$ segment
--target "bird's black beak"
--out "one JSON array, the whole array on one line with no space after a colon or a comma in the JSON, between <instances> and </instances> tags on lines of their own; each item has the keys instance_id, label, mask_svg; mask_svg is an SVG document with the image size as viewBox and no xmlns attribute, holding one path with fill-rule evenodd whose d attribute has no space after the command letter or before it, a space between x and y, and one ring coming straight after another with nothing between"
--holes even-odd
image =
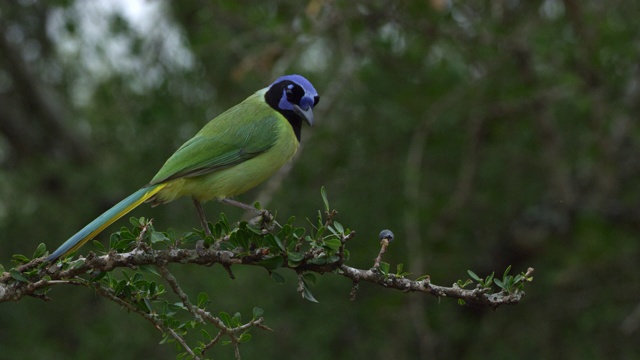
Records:
<instances>
[{"instance_id":1,"label":"bird's black beak","mask_svg":"<svg viewBox=\"0 0 640 360\"><path fill-rule=\"evenodd\" d=\"M314 118L312 108L310 105L308 109L304 110L300 107L299 106L294 104L293 106L294 108L295 113L302 117L309 126L313 126Z\"/></svg>"}]
</instances>

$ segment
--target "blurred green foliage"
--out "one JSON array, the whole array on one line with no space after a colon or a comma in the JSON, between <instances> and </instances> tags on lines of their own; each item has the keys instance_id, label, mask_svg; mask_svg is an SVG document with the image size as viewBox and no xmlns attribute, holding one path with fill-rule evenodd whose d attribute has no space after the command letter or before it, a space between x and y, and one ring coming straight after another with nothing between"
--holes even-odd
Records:
<instances>
[{"instance_id":1,"label":"blurred green foliage","mask_svg":"<svg viewBox=\"0 0 640 360\"><path fill-rule=\"evenodd\" d=\"M262 308L274 333L258 332L242 350L246 358L358 359L363 358L640 358L636 341L640 328L640 237L639 137L640 89L638 1L386 1L217 1L141 2L146 10L131 11L134 2L66 0L46 1L32 0L0 3L0 250L5 264L13 253L32 253L42 241L52 248L117 201L144 185L174 150L213 117L284 73L301 73L310 79L321 94L316 127L303 129L302 150L288 173L239 198L247 202L257 200L284 219L320 208L317 190L324 184L341 218L359 233L350 245L352 266L368 267L378 250L377 235L382 228L392 228L396 237L384 260L413 274L428 273L435 283L453 283L470 268L481 276L511 264L518 271L529 266L536 268L536 282L520 305L488 312L416 294L402 294L362 285L354 303L348 301L351 284L328 275L319 278L313 292L320 304L303 301L290 287L275 285L264 271L236 268L233 282L221 268L186 267L175 271L192 297L205 290L218 311L250 313L255 306ZM158 346L158 331L103 299L74 288L54 288L50 304L33 299L2 305L0 320L0 358L170 359L175 354ZM154 218L156 228L186 231L199 225L190 201L182 200L156 208L141 206L132 215ZM231 220L243 216L237 210L215 204L205 206L211 215L224 211ZM230 359L233 353L222 347L213 355Z\"/></svg>"}]
</instances>

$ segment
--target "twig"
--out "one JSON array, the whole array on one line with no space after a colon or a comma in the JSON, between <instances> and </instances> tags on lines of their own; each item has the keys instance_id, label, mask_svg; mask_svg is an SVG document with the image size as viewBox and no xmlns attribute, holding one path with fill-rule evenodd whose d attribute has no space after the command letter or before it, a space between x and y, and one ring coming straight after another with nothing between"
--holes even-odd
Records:
<instances>
[{"instance_id":1,"label":"twig","mask_svg":"<svg viewBox=\"0 0 640 360\"><path fill-rule=\"evenodd\" d=\"M156 265L161 275L167 282L177 296L179 297L183 304L187 309L194 317L198 322L204 322L197 310L198 308L192 304L189 300L187 295L181 288L178 283L177 279L170 273L166 265L166 262L160 262Z\"/></svg>"},{"instance_id":2,"label":"twig","mask_svg":"<svg viewBox=\"0 0 640 360\"><path fill-rule=\"evenodd\" d=\"M195 359L202 359L196 355L181 336L176 333L173 329L167 327L152 314L146 313L129 303L117 297L113 292L98 285L93 287L99 295L117 303L128 310L138 314L151 323L159 330L164 333L168 333L172 337Z\"/></svg>"},{"instance_id":3,"label":"twig","mask_svg":"<svg viewBox=\"0 0 640 360\"><path fill-rule=\"evenodd\" d=\"M383 239L380 244L381 244L381 248L378 255L375 260L374 265L375 269L376 268L380 267L380 264L383 256L389 244L389 242L387 239Z\"/></svg>"},{"instance_id":4,"label":"twig","mask_svg":"<svg viewBox=\"0 0 640 360\"><path fill-rule=\"evenodd\" d=\"M379 268L382 260L382 257L390 243L394 238L394 234L389 230L384 229L380 232L379 236L381 248L379 253L376 259L375 258L374 268Z\"/></svg>"}]
</instances>

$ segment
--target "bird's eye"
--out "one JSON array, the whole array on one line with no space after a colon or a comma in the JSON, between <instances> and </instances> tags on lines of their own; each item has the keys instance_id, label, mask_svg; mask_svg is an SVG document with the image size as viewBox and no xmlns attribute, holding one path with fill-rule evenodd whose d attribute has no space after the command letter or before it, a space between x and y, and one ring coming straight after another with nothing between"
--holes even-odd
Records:
<instances>
[{"instance_id":1,"label":"bird's eye","mask_svg":"<svg viewBox=\"0 0 640 360\"><path fill-rule=\"evenodd\" d=\"M292 101L294 97L294 86L291 84L285 88L285 95L288 101Z\"/></svg>"},{"instance_id":2,"label":"bird's eye","mask_svg":"<svg viewBox=\"0 0 640 360\"><path fill-rule=\"evenodd\" d=\"M317 105L320 99L319 96L315 96L314 99L314 107Z\"/></svg>"}]
</instances>

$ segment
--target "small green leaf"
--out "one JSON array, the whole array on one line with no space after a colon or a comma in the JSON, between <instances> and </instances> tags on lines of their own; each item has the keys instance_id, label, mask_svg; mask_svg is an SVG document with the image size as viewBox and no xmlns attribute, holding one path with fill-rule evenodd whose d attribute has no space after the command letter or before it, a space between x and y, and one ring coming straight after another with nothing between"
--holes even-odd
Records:
<instances>
[{"instance_id":1,"label":"small green leaf","mask_svg":"<svg viewBox=\"0 0 640 360\"><path fill-rule=\"evenodd\" d=\"M306 229L304 228L295 228L293 231L293 236L297 239L301 239L303 238L306 231Z\"/></svg>"},{"instance_id":2,"label":"small green leaf","mask_svg":"<svg viewBox=\"0 0 640 360\"><path fill-rule=\"evenodd\" d=\"M304 256L304 253L300 252L290 252L286 254L289 260L298 262L303 260Z\"/></svg>"},{"instance_id":3,"label":"small green leaf","mask_svg":"<svg viewBox=\"0 0 640 360\"><path fill-rule=\"evenodd\" d=\"M461 305L461 306L466 304L466 302L462 299L458 299L458 304Z\"/></svg>"},{"instance_id":4,"label":"small green leaf","mask_svg":"<svg viewBox=\"0 0 640 360\"><path fill-rule=\"evenodd\" d=\"M97 248L99 250L97 251L105 252L106 250L104 246L100 241L94 240L92 242L93 246Z\"/></svg>"},{"instance_id":5,"label":"small green leaf","mask_svg":"<svg viewBox=\"0 0 640 360\"><path fill-rule=\"evenodd\" d=\"M150 282L148 288L148 292L149 296L153 298L154 297L157 295L157 290L158 288L156 283L154 282Z\"/></svg>"},{"instance_id":6,"label":"small green leaf","mask_svg":"<svg viewBox=\"0 0 640 360\"><path fill-rule=\"evenodd\" d=\"M241 334L238 340L239 343L245 343L251 340L252 337L250 333L246 332L245 332Z\"/></svg>"},{"instance_id":7,"label":"small green leaf","mask_svg":"<svg viewBox=\"0 0 640 360\"><path fill-rule=\"evenodd\" d=\"M311 258L308 262L309 264L318 265L323 265L327 263L327 257L321 254L317 257Z\"/></svg>"},{"instance_id":8,"label":"small green leaf","mask_svg":"<svg viewBox=\"0 0 640 360\"><path fill-rule=\"evenodd\" d=\"M83 258L79 259L78 259L70 263L70 265L69 269L77 269L84 265L85 263L85 259Z\"/></svg>"},{"instance_id":9,"label":"small green leaf","mask_svg":"<svg viewBox=\"0 0 640 360\"><path fill-rule=\"evenodd\" d=\"M341 234L344 234L344 229L342 225L339 222L335 221L334 220L333 225L337 231Z\"/></svg>"},{"instance_id":10,"label":"small green leaf","mask_svg":"<svg viewBox=\"0 0 640 360\"><path fill-rule=\"evenodd\" d=\"M325 187L323 185L321 188L321 194L324 205L326 211L329 211L330 209L328 200Z\"/></svg>"},{"instance_id":11,"label":"small green leaf","mask_svg":"<svg viewBox=\"0 0 640 360\"><path fill-rule=\"evenodd\" d=\"M326 239L324 242L325 246L329 247L332 250L337 250L342 246L342 242L338 239L334 238L329 238L331 239Z\"/></svg>"},{"instance_id":12,"label":"small green leaf","mask_svg":"<svg viewBox=\"0 0 640 360\"><path fill-rule=\"evenodd\" d=\"M493 272L488 276L487 277L484 282L484 287L490 287L494 279L495 273Z\"/></svg>"},{"instance_id":13,"label":"small green leaf","mask_svg":"<svg viewBox=\"0 0 640 360\"><path fill-rule=\"evenodd\" d=\"M236 231L232 233L231 234L229 238L230 243L234 244L239 247L240 247L246 251L248 251L250 247L250 241L249 236L246 231ZM240 226L246 226L246 223L241 224Z\"/></svg>"},{"instance_id":14,"label":"small green leaf","mask_svg":"<svg viewBox=\"0 0 640 360\"><path fill-rule=\"evenodd\" d=\"M20 254L16 254L12 256L12 261L20 263L28 263L30 260L25 256Z\"/></svg>"},{"instance_id":15,"label":"small green leaf","mask_svg":"<svg viewBox=\"0 0 640 360\"><path fill-rule=\"evenodd\" d=\"M284 244L279 237L274 235L274 238L276 243L281 251L285 252L286 250Z\"/></svg>"},{"instance_id":16,"label":"small green leaf","mask_svg":"<svg viewBox=\"0 0 640 360\"><path fill-rule=\"evenodd\" d=\"M232 325L235 327L241 326L241 314L238 312L236 312L232 318Z\"/></svg>"},{"instance_id":17,"label":"small green leaf","mask_svg":"<svg viewBox=\"0 0 640 360\"><path fill-rule=\"evenodd\" d=\"M40 243L36 249L33 255L33 258L38 258L42 256L43 256L46 251L46 247L44 243Z\"/></svg>"},{"instance_id":18,"label":"small green leaf","mask_svg":"<svg viewBox=\"0 0 640 360\"><path fill-rule=\"evenodd\" d=\"M470 270L467 271L467 272L471 278L478 282L482 282L483 280L474 272Z\"/></svg>"},{"instance_id":19,"label":"small green leaf","mask_svg":"<svg viewBox=\"0 0 640 360\"><path fill-rule=\"evenodd\" d=\"M253 310L253 320L257 319L261 317L262 317L263 313L264 313L263 309L256 307L254 307Z\"/></svg>"},{"instance_id":20,"label":"small green leaf","mask_svg":"<svg viewBox=\"0 0 640 360\"><path fill-rule=\"evenodd\" d=\"M304 253L300 252L290 252L287 254L288 262L288 266L293 267L297 267L304 258Z\"/></svg>"},{"instance_id":21,"label":"small green leaf","mask_svg":"<svg viewBox=\"0 0 640 360\"><path fill-rule=\"evenodd\" d=\"M315 274L311 273L306 273L302 275L305 282L308 282L314 285L316 284L317 279Z\"/></svg>"},{"instance_id":22,"label":"small green leaf","mask_svg":"<svg viewBox=\"0 0 640 360\"><path fill-rule=\"evenodd\" d=\"M381 262L380 267L381 272L385 275L388 275L390 266L390 264L385 262Z\"/></svg>"},{"instance_id":23,"label":"small green leaf","mask_svg":"<svg viewBox=\"0 0 640 360\"><path fill-rule=\"evenodd\" d=\"M279 237L272 234L266 234L264 237L264 241L267 246L274 249L278 249L275 251L286 251L286 249Z\"/></svg>"},{"instance_id":24,"label":"small green leaf","mask_svg":"<svg viewBox=\"0 0 640 360\"><path fill-rule=\"evenodd\" d=\"M208 301L208 294L203 292L200 292L197 298L197 306L200 308L202 308L206 306Z\"/></svg>"},{"instance_id":25,"label":"small green leaf","mask_svg":"<svg viewBox=\"0 0 640 360\"><path fill-rule=\"evenodd\" d=\"M170 306L168 307L176 311L179 310L187 310L185 305L181 302L177 302L175 303L167 305Z\"/></svg>"},{"instance_id":26,"label":"small green leaf","mask_svg":"<svg viewBox=\"0 0 640 360\"><path fill-rule=\"evenodd\" d=\"M281 267L284 263L284 259L282 256L278 255L257 262L257 266L258 265L262 266L268 270L274 270Z\"/></svg>"},{"instance_id":27,"label":"small green leaf","mask_svg":"<svg viewBox=\"0 0 640 360\"><path fill-rule=\"evenodd\" d=\"M144 218L140 218L140 220L134 217L130 217L129 220L132 226L137 227L141 226L142 222Z\"/></svg>"},{"instance_id":28,"label":"small green leaf","mask_svg":"<svg viewBox=\"0 0 640 360\"><path fill-rule=\"evenodd\" d=\"M496 285L504 290L506 290L505 287L504 283L499 279L495 278L497 279L494 279L494 281Z\"/></svg>"},{"instance_id":29,"label":"small green leaf","mask_svg":"<svg viewBox=\"0 0 640 360\"><path fill-rule=\"evenodd\" d=\"M181 243L186 245L189 244L196 243L199 239L200 241L200 236L194 232L188 232L184 234L183 234L180 240Z\"/></svg>"},{"instance_id":30,"label":"small green leaf","mask_svg":"<svg viewBox=\"0 0 640 360\"><path fill-rule=\"evenodd\" d=\"M403 263L399 263L396 268L396 274L399 275L403 274L404 267Z\"/></svg>"},{"instance_id":31,"label":"small green leaf","mask_svg":"<svg viewBox=\"0 0 640 360\"><path fill-rule=\"evenodd\" d=\"M225 233L229 233L230 231L230 227L229 222L227 216L223 213L220 214L220 219L218 223L222 226Z\"/></svg>"},{"instance_id":32,"label":"small green leaf","mask_svg":"<svg viewBox=\"0 0 640 360\"><path fill-rule=\"evenodd\" d=\"M154 244L160 242L164 242L168 240L167 236L164 233L156 231L152 231L150 239L151 239L151 243Z\"/></svg>"},{"instance_id":33,"label":"small green leaf","mask_svg":"<svg viewBox=\"0 0 640 360\"><path fill-rule=\"evenodd\" d=\"M201 329L201 333L203 336L207 341L211 341L213 339L209 333L204 329Z\"/></svg>"},{"instance_id":34,"label":"small green leaf","mask_svg":"<svg viewBox=\"0 0 640 360\"><path fill-rule=\"evenodd\" d=\"M503 278L504 280L509 273L511 269L511 265L509 265L506 269L503 275Z\"/></svg>"},{"instance_id":35,"label":"small green leaf","mask_svg":"<svg viewBox=\"0 0 640 360\"><path fill-rule=\"evenodd\" d=\"M121 251L125 251L129 249L135 245L135 239L133 238L123 238L123 239L116 242L112 247L114 250Z\"/></svg>"},{"instance_id":36,"label":"small green leaf","mask_svg":"<svg viewBox=\"0 0 640 360\"><path fill-rule=\"evenodd\" d=\"M227 313L223 311L221 311L219 315L219 317L224 324L228 327L232 327L231 324L231 316Z\"/></svg>"},{"instance_id":37,"label":"small green leaf","mask_svg":"<svg viewBox=\"0 0 640 360\"><path fill-rule=\"evenodd\" d=\"M146 312L149 313L153 310L152 304L148 298L144 298L143 301L144 305L145 303Z\"/></svg>"},{"instance_id":38,"label":"small green leaf","mask_svg":"<svg viewBox=\"0 0 640 360\"><path fill-rule=\"evenodd\" d=\"M168 333L164 333L163 336L162 340L158 343L161 345L166 343L172 341L172 339Z\"/></svg>"},{"instance_id":39,"label":"small green leaf","mask_svg":"<svg viewBox=\"0 0 640 360\"><path fill-rule=\"evenodd\" d=\"M107 272L99 271L93 273L91 278L88 280L91 282L96 282L102 279L108 275L109 273Z\"/></svg>"},{"instance_id":40,"label":"small green leaf","mask_svg":"<svg viewBox=\"0 0 640 360\"><path fill-rule=\"evenodd\" d=\"M303 298L312 302L318 303L318 302L310 291L306 283L303 282L303 290L302 294Z\"/></svg>"},{"instance_id":41,"label":"small green leaf","mask_svg":"<svg viewBox=\"0 0 640 360\"><path fill-rule=\"evenodd\" d=\"M457 284L459 288L464 288L472 283L472 281L471 279L467 279L463 282L462 280L458 280L456 284Z\"/></svg>"},{"instance_id":42,"label":"small green leaf","mask_svg":"<svg viewBox=\"0 0 640 360\"><path fill-rule=\"evenodd\" d=\"M160 276L155 267L150 265L139 265L138 268L141 271L145 273L154 275L159 276Z\"/></svg>"},{"instance_id":43,"label":"small green leaf","mask_svg":"<svg viewBox=\"0 0 640 360\"><path fill-rule=\"evenodd\" d=\"M262 230L258 227L254 225L250 224L246 224L248 225L246 226L248 230L258 235L262 235Z\"/></svg>"},{"instance_id":44,"label":"small green leaf","mask_svg":"<svg viewBox=\"0 0 640 360\"><path fill-rule=\"evenodd\" d=\"M16 280L17 281L22 282L29 283L29 280L20 272L14 269L10 269L9 272L12 278Z\"/></svg>"}]
</instances>

